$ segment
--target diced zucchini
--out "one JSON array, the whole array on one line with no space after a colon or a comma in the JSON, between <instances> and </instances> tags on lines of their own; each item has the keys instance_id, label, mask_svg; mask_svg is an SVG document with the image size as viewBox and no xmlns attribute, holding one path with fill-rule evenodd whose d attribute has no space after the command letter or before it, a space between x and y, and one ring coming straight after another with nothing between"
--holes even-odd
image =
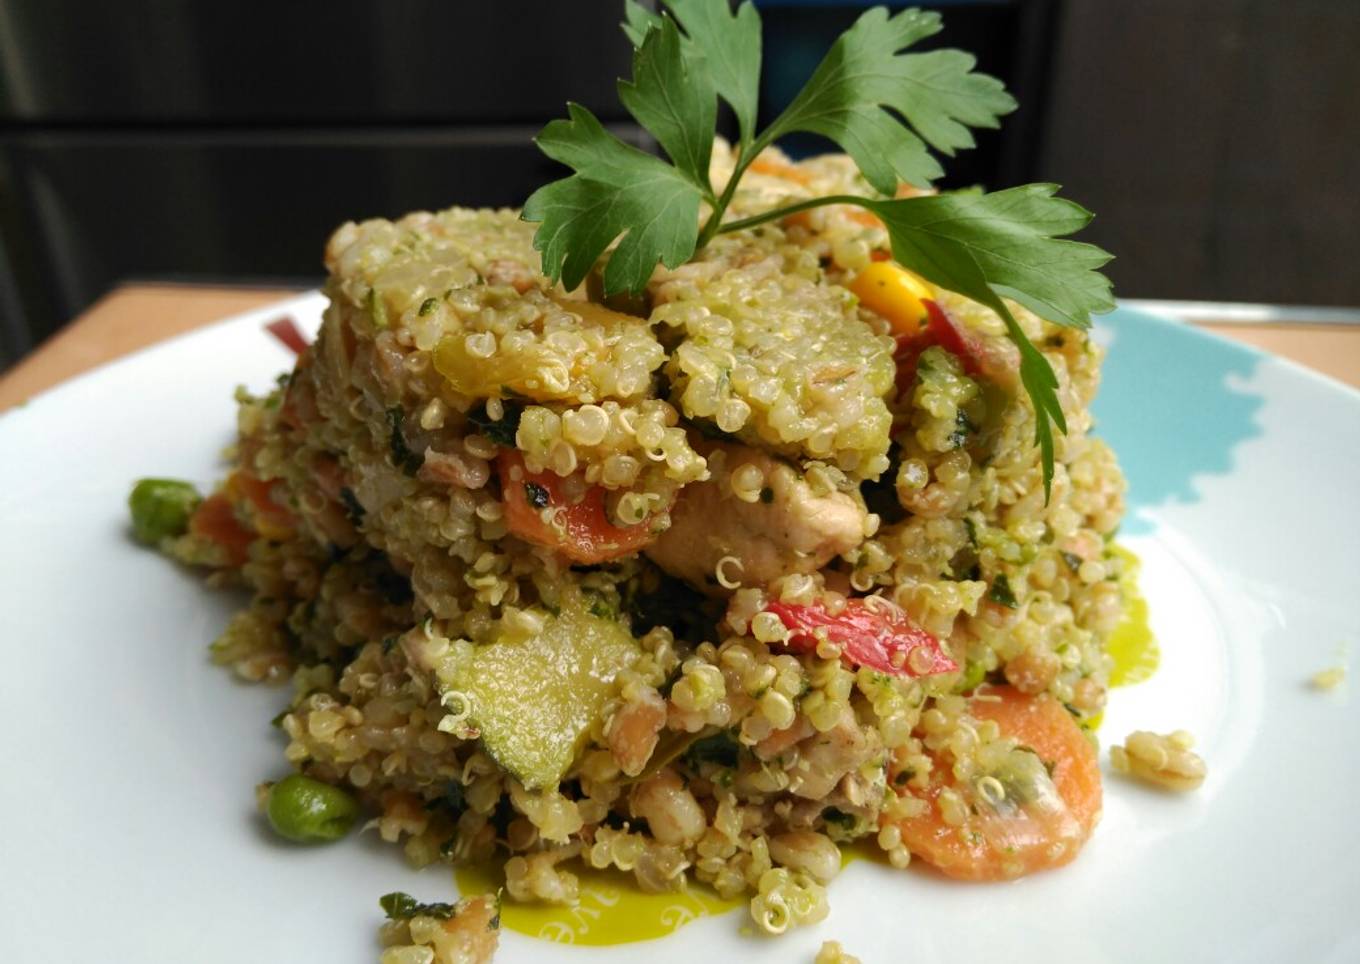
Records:
<instances>
[{"instance_id":1,"label":"diced zucchini","mask_svg":"<svg viewBox=\"0 0 1360 964\"><path fill-rule=\"evenodd\" d=\"M506 634L495 641L478 647L473 655L454 672L449 689L469 699L469 720L479 731L485 751L529 790L554 786L570 768L612 693L616 674L630 666L640 653L639 644L619 622L591 614L580 594L565 598L559 615L546 615L545 628L535 636L525 638Z\"/></svg>"}]
</instances>

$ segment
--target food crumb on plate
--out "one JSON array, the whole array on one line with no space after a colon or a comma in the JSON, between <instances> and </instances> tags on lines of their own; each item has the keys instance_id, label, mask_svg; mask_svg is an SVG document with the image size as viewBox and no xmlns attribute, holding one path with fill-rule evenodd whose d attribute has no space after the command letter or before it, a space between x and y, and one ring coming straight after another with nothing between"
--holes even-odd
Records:
<instances>
[{"instance_id":1,"label":"food crumb on plate","mask_svg":"<svg viewBox=\"0 0 1360 964\"><path fill-rule=\"evenodd\" d=\"M1309 679L1309 683L1312 688L1323 691L1332 691L1338 688L1346 679L1346 669L1344 665L1338 664L1314 673Z\"/></svg>"},{"instance_id":2,"label":"food crumb on plate","mask_svg":"<svg viewBox=\"0 0 1360 964\"><path fill-rule=\"evenodd\" d=\"M839 941L826 941L821 946L815 958L814 964L860 964L859 958L845 951Z\"/></svg>"},{"instance_id":3,"label":"food crumb on plate","mask_svg":"<svg viewBox=\"0 0 1360 964\"><path fill-rule=\"evenodd\" d=\"M1190 748L1194 745L1194 737L1183 729L1169 734L1158 734L1148 731L1136 731L1128 736L1122 746L1112 746L1110 753L1111 761L1116 771L1165 789L1180 792L1196 789L1202 784L1207 773L1207 767L1203 759Z\"/></svg>"},{"instance_id":4,"label":"food crumb on plate","mask_svg":"<svg viewBox=\"0 0 1360 964\"><path fill-rule=\"evenodd\" d=\"M498 894L490 894L464 899L454 904L443 903L421 904L404 893L393 893L382 897L381 904L388 918L381 927L379 938L384 947L379 964L484 964L491 961L498 945L500 929L500 902Z\"/></svg>"}]
</instances>

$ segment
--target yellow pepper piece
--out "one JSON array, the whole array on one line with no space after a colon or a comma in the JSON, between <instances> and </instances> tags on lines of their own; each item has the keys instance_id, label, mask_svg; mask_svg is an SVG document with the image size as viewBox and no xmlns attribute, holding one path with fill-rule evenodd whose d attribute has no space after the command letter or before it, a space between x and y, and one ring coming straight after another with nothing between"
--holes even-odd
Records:
<instances>
[{"instance_id":1,"label":"yellow pepper piece","mask_svg":"<svg viewBox=\"0 0 1360 964\"><path fill-rule=\"evenodd\" d=\"M872 262L858 274L847 286L859 299L862 305L885 318L895 334L910 335L919 332L928 314L922 301L936 297L931 286L917 275L891 261Z\"/></svg>"},{"instance_id":2,"label":"yellow pepper piece","mask_svg":"<svg viewBox=\"0 0 1360 964\"><path fill-rule=\"evenodd\" d=\"M263 513L255 499L259 497L258 493L253 495L239 474L234 472L227 478L224 488L224 493L233 503L246 502L251 506L250 519L252 526L258 535L266 539L277 542L287 541L295 535L295 528L282 522L270 519ZM257 482L256 486L263 485Z\"/></svg>"},{"instance_id":3,"label":"yellow pepper piece","mask_svg":"<svg viewBox=\"0 0 1360 964\"><path fill-rule=\"evenodd\" d=\"M254 526L259 535L266 539L278 542L286 541L294 537L294 530L290 527L280 525L257 514L254 520Z\"/></svg>"}]
</instances>

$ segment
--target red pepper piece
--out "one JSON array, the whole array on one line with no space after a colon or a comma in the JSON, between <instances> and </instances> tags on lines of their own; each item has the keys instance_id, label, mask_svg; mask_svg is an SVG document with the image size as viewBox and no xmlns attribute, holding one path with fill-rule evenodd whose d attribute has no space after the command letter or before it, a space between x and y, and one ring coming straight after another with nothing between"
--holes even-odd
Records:
<instances>
[{"instance_id":1,"label":"red pepper piece","mask_svg":"<svg viewBox=\"0 0 1360 964\"><path fill-rule=\"evenodd\" d=\"M899 394L909 390L915 379L917 360L928 347L939 346L956 356L968 376L989 380L1006 388L1013 388L1019 372L1019 355L1014 346L1005 340L984 338L954 321L937 302L929 299L922 299L927 312L927 324L918 334L897 337L894 358L897 364L896 384Z\"/></svg>"},{"instance_id":2,"label":"red pepper piece","mask_svg":"<svg viewBox=\"0 0 1360 964\"><path fill-rule=\"evenodd\" d=\"M985 352L985 346L980 338L959 326L935 301L926 299L923 303L928 313L927 331L933 342L958 357L968 375L974 377L984 374L983 360Z\"/></svg>"},{"instance_id":3,"label":"red pepper piece","mask_svg":"<svg viewBox=\"0 0 1360 964\"><path fill-rule=\"evenodd\" d=\"M803 605L774 602L767 605L767 611L774 613L792 633L785 646L800 653L815 650L818 642L817 630L825 630L826 639L841 646L843 658L854 665L863 665L893 676L919 677L956 671L958 666L935 637L912 624L904 613L884 600L876 605L855 597L849 600L841 613L832 617L821 604Z\"/></svg>"},{"instance_id":4,"label":"red pepper piece","mask_svg":"<svg viewBox=\"0 0 1360 964\"><path fill-rule=\"evenodd\" d=\"M266 324L265 329L278 340L296 354L301 355L307 350L308 343L297 326L293 318L289 316L283 316Z\"/></svg>"}]
</instances>

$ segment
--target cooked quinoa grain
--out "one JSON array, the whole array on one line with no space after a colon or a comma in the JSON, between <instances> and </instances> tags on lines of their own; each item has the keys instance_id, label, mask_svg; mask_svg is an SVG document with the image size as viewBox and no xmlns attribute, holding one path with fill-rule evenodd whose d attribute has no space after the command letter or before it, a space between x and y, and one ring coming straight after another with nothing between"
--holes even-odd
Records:
<instances>
[{"instance_id":1,"label":"cooked quinoa grain","mask_svg":"<svg viewBox=\"0 0 1360 964\"><path fill-rule=\"evenodd\" d=\"M821 945L815 958L814 964L860 964L860 958L846 952L838 941L826 941Z\"/></svg>"},{"instance_id":2,"label":"cooked quinoa grain","mask_svg":"<svg viewBox=\"0 0 1360 964\"><path fill-rule=\"evenodd\" d=\"M1111 747L1111 762L1117 771L1167 790L1186 791L1198 788L1204 780L1208 770L1204 762L1192 749L1194 742L1193 737L1182 729L1169 734L1161 735L1147 731L1136 731L1127 738L1122 746Z\"/></svg>"}]
</instances>

